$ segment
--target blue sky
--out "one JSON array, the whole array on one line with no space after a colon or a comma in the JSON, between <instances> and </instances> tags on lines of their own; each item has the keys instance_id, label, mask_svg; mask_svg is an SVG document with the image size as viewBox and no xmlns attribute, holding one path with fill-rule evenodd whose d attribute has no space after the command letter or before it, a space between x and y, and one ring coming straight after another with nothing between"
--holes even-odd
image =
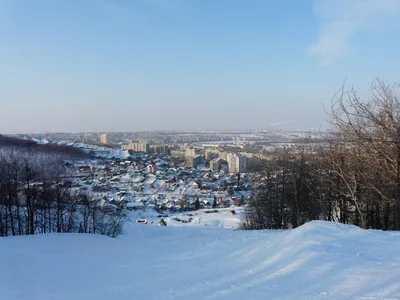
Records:
<instances>
[{"instance_id":1,"label":"blue sky","mask_svg":"<svg viewBox=\"0 0 400 300\"><path fill-rule=\"evenodd\" d=\"M326 127L324 105L328 107L334 92L345 79L363 94L367 92L368 84L377 77L390 82L400 82L400 17L400 1L392 0L146 0L0 0L0 99L2 106L0 113L0 132L87 131L121 131L210 128L214 129L283 127L304 129Z\"/></svg>"}]
</instances>

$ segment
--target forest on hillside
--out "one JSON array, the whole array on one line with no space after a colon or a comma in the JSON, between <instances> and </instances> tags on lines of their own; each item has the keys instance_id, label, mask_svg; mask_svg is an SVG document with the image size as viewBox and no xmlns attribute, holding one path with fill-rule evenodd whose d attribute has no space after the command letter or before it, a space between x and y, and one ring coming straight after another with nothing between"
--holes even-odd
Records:
<instances>
[{"instance_id":1,"label":"forest on hillside","mask_svg":"<svg viewBox=\"0 0 400 300\"><path fill-rule=\"evenodd\" d=\"M80 193L80 189L72 189L72 182L73 176L69 176L65 169L65 161L77 158L76 153L67 151L39 151L36 146L33 151L27 151L25 147L5 147L0 150L0 236L19 235L27 235L56 232L61 233L72 233L70 232L101 234L114 237L122 232L124 218L123 214L118 214L100 209L96 201L90 201L85 194Z\"/></svg>"},{"instance_id":2,"label":"forest on hillside","mask_svg":"<svg viewBox=\"0 0 400 300\"><path fill-rule=\"evenodd\" d=\"M64 145L60 145L52 143L43 144L39 144L34 141L16 138L15 137L5 136L0 134L0 149L10 148L15 149L17 148L21 150L28 151L33 151L49 153L53 153L64 154L68 156L81 157L87 157L87 154L81 149L75 147Z\"/></svg>"}]
</instances>

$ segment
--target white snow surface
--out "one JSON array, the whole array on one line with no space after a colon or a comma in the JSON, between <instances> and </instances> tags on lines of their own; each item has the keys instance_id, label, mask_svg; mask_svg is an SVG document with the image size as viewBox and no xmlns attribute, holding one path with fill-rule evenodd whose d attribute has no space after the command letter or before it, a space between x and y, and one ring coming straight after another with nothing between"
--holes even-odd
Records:
<instances>
[{"instance_id":1,"label":"white snow surface","mask_svg":"<svg viewBox=\"0 0 400 300\"><path fill-rule=\"evenodd\" d=\"M79 234L56 234L0 238L1 267L0 272L0 298L10 300L105 300L180 299L184 300L205 299L362 299L400 299L400 233L365 230L356 227L330 222L314 221L292 230L241 231L217 227L185 227L140 225L133 222L127 224L125 234L114 239L103 236Z\"/></svg>"},{"instance_id":2,"label":"white snow surface","mask_svg":"<svg viewBox=\"0 0 400 300\"><path fill-rule=\"evenodd\" d=\"M172 214L168 213L168 217L163 218L166 222L168 226L182 226L186 227L197 226L220 227L235 229L239 228L241 223L241 216L243 212L243 207L233 207L231 208L203 209L182 213L176 213ZM129 212L129 216L130 220L134 221L146 219L150 225L157 225L160 220L160 214L150 208L142 210ZM229 211L235 211L236 215L231 215ZM217 210L217 213L212 212ZM180 222L185 221L187 222Z\"/></svg>"}]
</instances>

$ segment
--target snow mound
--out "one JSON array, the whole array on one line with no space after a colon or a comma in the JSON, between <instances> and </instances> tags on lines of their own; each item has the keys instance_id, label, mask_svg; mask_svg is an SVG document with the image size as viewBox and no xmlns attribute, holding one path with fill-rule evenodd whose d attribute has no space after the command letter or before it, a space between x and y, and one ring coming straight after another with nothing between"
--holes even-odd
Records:
<instances>
[{"instance_id":1,"label":"snow mound","mask_svg":"<svg viewBox=\"0 0 400 300\"><path fill-rule=\"evenodd\" d=\"M15 300L30 299L34 300L51 299L75 300L190 299L351 299L400 299L400 259L397 252L400 247L400 233L365 230L356 227L330 222L314 221L292 230L240 231L221 228L158 226L140 225L130 221L127 225L125 234L115 239L100 236L71 234L57 234L22 237L0 238L0 254L3 259L0 271L0 287L2 299Z\"/></svg>"}]
</instances>

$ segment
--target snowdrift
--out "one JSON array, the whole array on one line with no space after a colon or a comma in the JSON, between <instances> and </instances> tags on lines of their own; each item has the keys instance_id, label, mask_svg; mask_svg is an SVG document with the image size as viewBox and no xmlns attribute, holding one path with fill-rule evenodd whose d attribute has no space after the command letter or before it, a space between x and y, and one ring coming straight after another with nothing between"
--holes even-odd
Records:
<instances>
[{"instance_id":1,"label":"snowdrift","mask_svg":"<svg viewBox=\"0 0 400 300\"><path fill-rule=\"evenodd\" d=\"M2 258L0 273L0 299L14 300L21 299L42 300L56 299L69 300L200 299L400 299L400 258L398 254L400 247L400 233L361 230L357 227L328 222L314 221L293 230L281 231L243 231L220 228L194 227L161 227L129 223L123 236L113 239L102 236L71 234L58 234L4 238L0 239L0 254Z\"/></svg>"}]
</instances>

